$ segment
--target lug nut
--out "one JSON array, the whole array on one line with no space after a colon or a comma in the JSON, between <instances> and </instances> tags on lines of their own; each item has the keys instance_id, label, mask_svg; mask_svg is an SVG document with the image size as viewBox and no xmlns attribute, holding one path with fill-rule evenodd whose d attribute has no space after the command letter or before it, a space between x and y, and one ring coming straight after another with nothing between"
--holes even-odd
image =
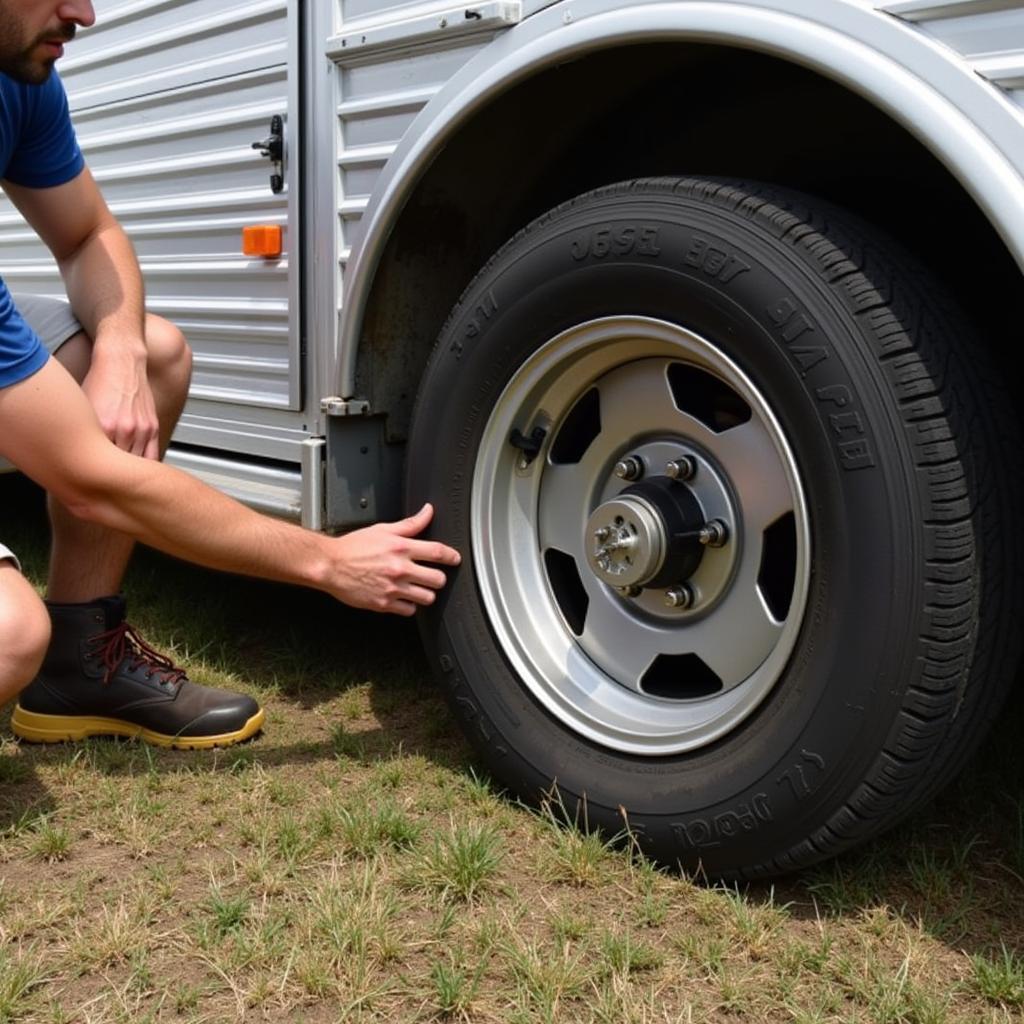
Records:
<instances>
[{"instance_id":1,"label":"lug nut","mask_svg":"<svg viewBox=\"0 0 1024 1024\"><path fill-rule=\"evenodd\" d=\"M625 597L632 598L639 596L642 592L642 588L635 585L630 585L616 588L619 594Z\"/></svg>"},{"instance_id":2,"label":"lug nut","mask_svg":"<svg viewBox=\"0 0 1024 1024\"><path fill-rule=\"evenodd\" d=\"M594 537L595 541L599 544L604 544L604 542L608 540L612 533L611 527L605 526L595 530Z\"/></svg>"},{"instance_id":3,"label":"lug nut","mask_svg":"<svg viewBox=\"0 0 1024 1024\"><path fill-rule=\"evenodd\" d=\"M700 530L698 538L701 544L709 547L716 548L722 547L728 539L728 526L721 520L711 520Z\"/></svg>"},{"instance_id":4,"label":"lug nut","mask_svg":"<svg viewBox=\"0 0 1024 1024\"><path fill-rule=\"evenodd\" d=\"M644 463L638 456L627 456L615 464L614 471L616 477L629 481L633 481L638 479L643 476L644 470Z\"/></svg>"},{"instance_id":5,"label":"lug nut","mask_svg":"<svg viewBox=\"0 0 1024 1024\"><path fill-rule=\"evenodd\" d=\"M679 584L668 589L665 594L665 604L671 608L688 609L694 604L695 596L693 589L688 584Z\"/></svg>"},{"instance_id":6,"label":"lug nut","mask_svg":"<svg viewBox=\"0 0 1024 1024\"><path fill-rule=\"evenodd\" d=\"M697 471L697 465L696 461L692 456L684 455L667 463L665 470L665 474L671 478L682 482L692 479Z\"/></svg>"}]
</instances>

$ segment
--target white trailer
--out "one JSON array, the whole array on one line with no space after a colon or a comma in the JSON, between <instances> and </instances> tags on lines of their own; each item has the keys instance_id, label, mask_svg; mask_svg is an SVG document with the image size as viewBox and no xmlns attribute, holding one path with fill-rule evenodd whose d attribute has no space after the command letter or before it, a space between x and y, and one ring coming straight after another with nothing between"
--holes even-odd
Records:
<instances>
[{"instance_id":1,"label":"white trailer","mask_svg":"<svg viewBox=\"0 0 1024 1024\"><path fill-rule=\"evenodd\" d=\"M436 534L464 551L465 564L421 626L438 677L481 756L502 785L532 801L550 797L581 823L631 835L656 857L732 877L778 873L836 853L886 827L934 793L976 748L1014 676L1020 651L1019 432L1014 411L1024 263L1024 4L1017 0L494 0L465 4L384 0L108 0L60 64L86 160L140 253L150 308L181 326L195 351L194 388L168 459L259 509L325 530L347 530L430 498L438 508ZM61 291L56 269L6 203L0 210L0 265L11 290ZM244 256L239 236L252 223L283 228L280 256Z\"/></svg>"}]
</instances>

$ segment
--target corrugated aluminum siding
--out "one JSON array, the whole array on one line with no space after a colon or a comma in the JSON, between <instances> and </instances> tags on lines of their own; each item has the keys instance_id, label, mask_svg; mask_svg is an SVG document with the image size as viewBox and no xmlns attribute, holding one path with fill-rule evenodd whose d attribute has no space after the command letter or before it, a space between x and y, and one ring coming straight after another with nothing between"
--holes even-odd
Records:
<instances>
[{"instance_id":1,"label":"corrugated aluminum siding","mask_svg":"<svg viewBox=\"0 0 1024 1024\"><path fill-rule=\"evenodd\" d=\"M962 55L980 75L1006 91L1018 106L1024 109L1024 4L1017 0L901 0L881 5L879 9L912 23L919 29Z\"/></svg>"},{"instance_id":2,"label":"corrugated aluminum siding","mask_svg":"<svg viewBox=\"0 0 1024 1024\"><path fill-rule=\"evenodd\" d=\"M473 21L466 22L465 7L453 8L451 0L429 3L389 3L378 0L337 0L326 50L336 69L334 81L337 130L335 158L338 223L337 247L339 266L338 295L344 294L344 270L362 215L383 167L422 108L454 74L495 36L486 21L480 31L473 31Z\"/></svg>"}]
</instances>

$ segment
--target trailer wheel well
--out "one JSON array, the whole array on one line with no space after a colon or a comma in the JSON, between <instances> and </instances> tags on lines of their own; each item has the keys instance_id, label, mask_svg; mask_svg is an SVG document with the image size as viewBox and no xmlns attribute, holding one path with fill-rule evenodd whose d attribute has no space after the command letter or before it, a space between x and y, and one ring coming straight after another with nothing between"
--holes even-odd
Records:
<instances>
[{"instance_id":1,"label":"trailer wheel well","mask_svg":"<svg viewBox=\"0 0 1024 1024\"><path fill-rule=\"evenodd\" d=\"M357 388L375 409L388 411L388 439L404 440L421 372L441 327L465 287L493 252L533 218L561 202L600 185L641 176L692 174L759 180L801 189L847 208L891 234L930 266L990 339L1012 322L1021 273L989 222L950 173L908 131L861 97L807 69L754 52L703 44L648 44L603 51L550 69L514 87L470 120L442 151L414 189L385 248L370 295L358 353Z\"/></svg>"}]
</instances>

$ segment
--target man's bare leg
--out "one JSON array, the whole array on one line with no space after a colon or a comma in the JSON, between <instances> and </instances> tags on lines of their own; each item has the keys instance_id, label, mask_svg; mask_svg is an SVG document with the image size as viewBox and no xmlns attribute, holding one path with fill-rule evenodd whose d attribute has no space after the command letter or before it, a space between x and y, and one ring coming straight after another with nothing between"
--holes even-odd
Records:
<instances>
[{"instance_id":1,"label":"man's bare leg","mask_svg":"<svg viewBox=\"0 0 1024 1024\"><path fill-rule=\"evenodd\" d=\"M127 536L73 517L57 500L49 499L49 506L52 530L52 545L47 588L47 600L61 603L86 602L118 592L135 542ZM191 355L183 337L176 327L161 318L146 316L147 371L160 423L160 449L162 457L185 403L191 371ZM55 356L79 383L83 380L90 366L93 344L83 331L61 345Z\"/></svg>"},{"instance_id":2,"label":"man's bare leg","mask_svg":"<svg viewBox=\"0 0 1024 1024\"><path fill-rule=\"evenodd\" d=\"M0 707L12 699L32 680L42 663L50 637L50 619L44 606L33 588L21 574L14 562L8 559L0 559Z\"/></svg>"}]
</instances>

